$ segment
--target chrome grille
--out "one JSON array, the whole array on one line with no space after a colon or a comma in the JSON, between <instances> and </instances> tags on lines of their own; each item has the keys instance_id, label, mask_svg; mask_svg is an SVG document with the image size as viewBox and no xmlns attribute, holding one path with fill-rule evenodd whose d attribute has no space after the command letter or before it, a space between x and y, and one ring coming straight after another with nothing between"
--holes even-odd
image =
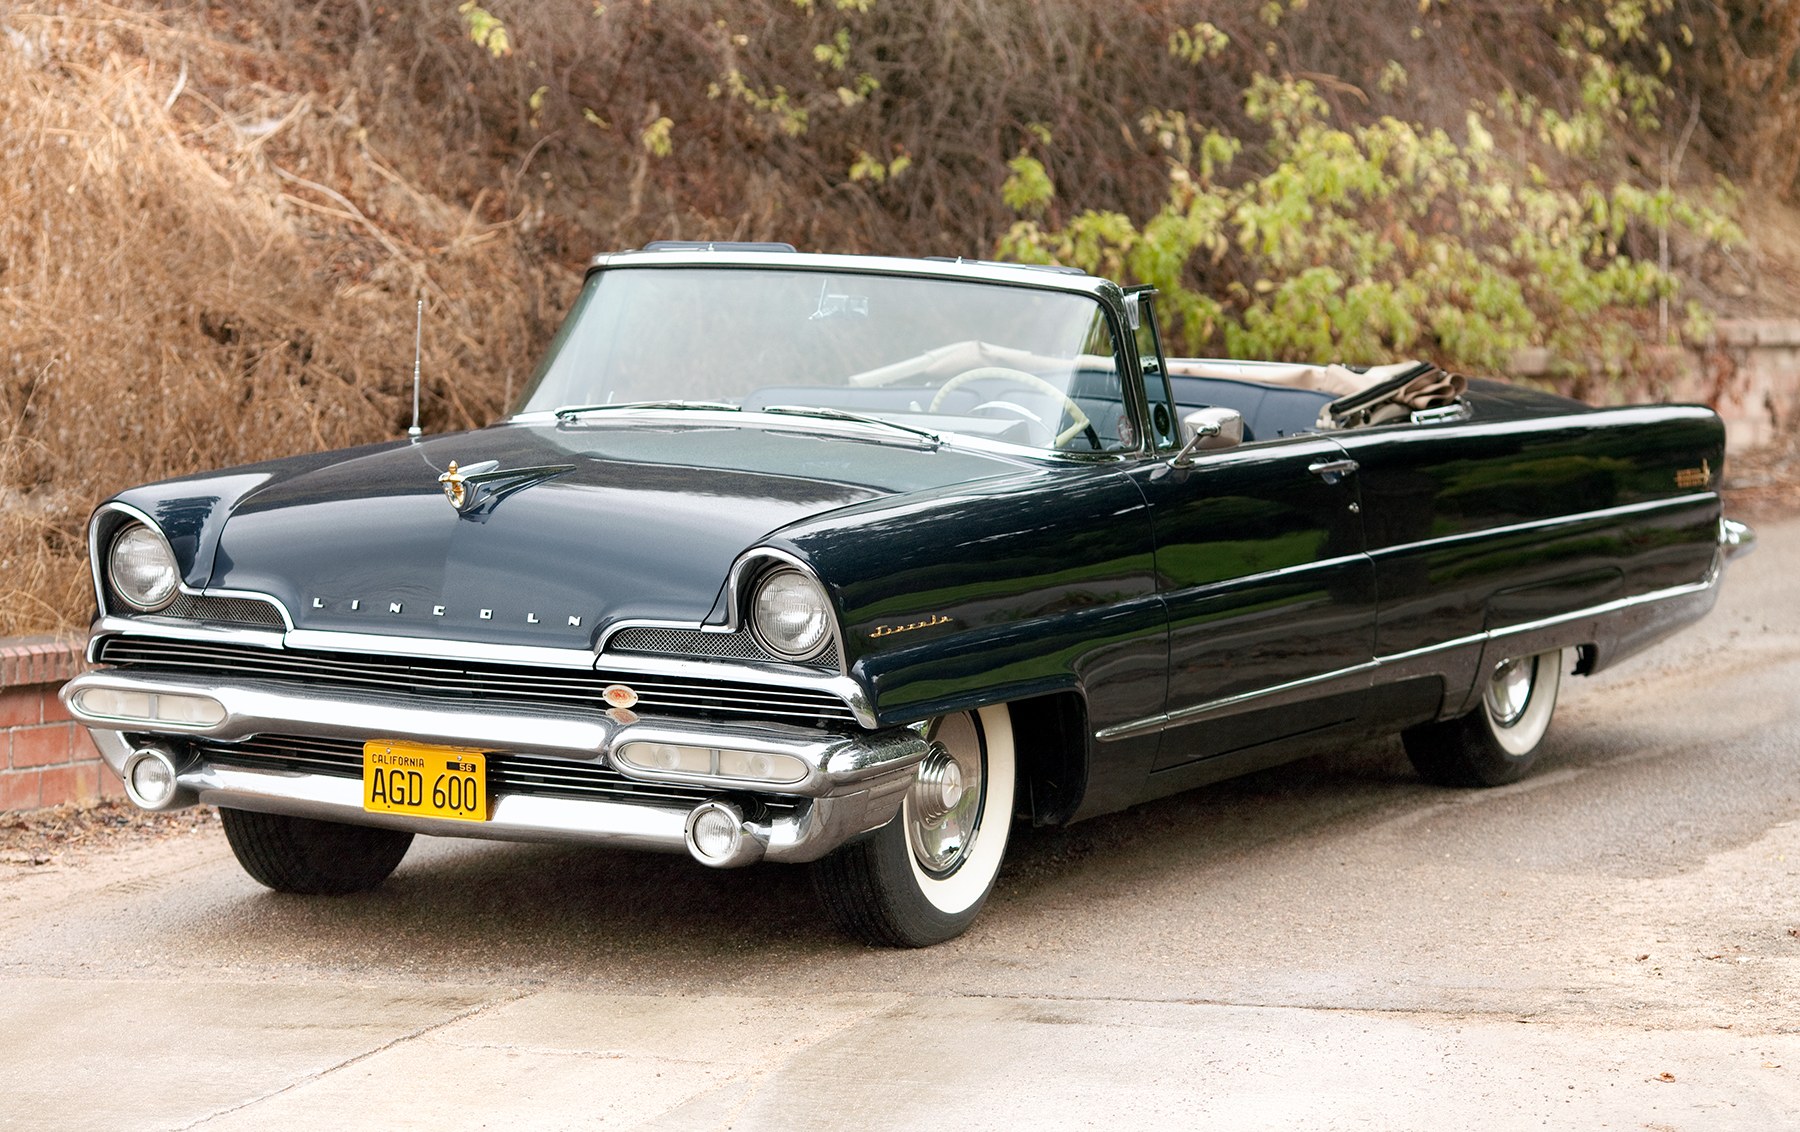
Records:
<instances>
[{"instance_id":1,"label":"chrome grille","mask_svg":"<svg viewBox=\"0 0 1800 1132\"><path fill-rule=\"evenodd\" d=\"M597 670L536 668L444 659L350 654L259 648L251 645L114 636L102 640L97 658L102 664L190 673L224 673L236 678L293 681L312 686L457 699L583 707L605 711L601 692L612 683L628 684L639 696L639 713L681 716L766 719L813 726L839 726L856 721L847 703L826 691L702 677L649 675L618 669Z\"/></svg>"},{"instance_id":2,"label":"chrome grille","mask_svg":"<svg viewBox=\"0 0 1800 1132\"><path fill-rule=\"evenodd\" d=\"M740 629L732 632L712 632L664 627L630 627L621 630L607 641L607 651L637 652L689 656L700 656L752 660L783 661L761 648L750 633ZM838 654L834 645L821 655L806 663L810 666L821 666L836 670L839 664Z\"/></svg>"},{"instance_id":3,"label":"chrome grille","mask_svg":"<svg viewBox=\"0 0 1800 1132\"><path fill-rule=\"evenodd\" d=\"M509 752L490 752L488 759L489 786L499 794L610 800L690 808L720 795L718 790L703 787L633 781L603 764ZM356 779L363 774L362 744L349 740L267 734L241 744L204 740L195 744L196 751L208 762L254 769L309 773ZM792 809L794 804L762 799L771 809Z\"/></svg>"}]
</instances>

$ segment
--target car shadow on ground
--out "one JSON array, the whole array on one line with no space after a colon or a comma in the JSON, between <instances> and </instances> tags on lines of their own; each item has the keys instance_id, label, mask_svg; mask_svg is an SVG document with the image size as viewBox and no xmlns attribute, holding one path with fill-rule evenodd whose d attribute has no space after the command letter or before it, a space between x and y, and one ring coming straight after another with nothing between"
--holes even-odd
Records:
<instances>
[{"instance_id":1,"label":"car shadow on ground","mask_svg":"<svg viewBox=\"0 0 1800 1132\"><path fill-rule=\"evenodd\" d=\"M762 971L868 949L843 937L828 922L805 869L770 864L725 871L702 868L683 855L661 855L572 846L420 839L395 875L376 892L337 899L268 894L244 877L240 896L184 926L194 944L227 965L281 959L373 977L454 971L464 979L540 977L550 980L611 979L625 969L637 985L687 985L702 973L715 985L731 977L737 963ZM1276 851L1334 823L1436 804L1455 792L1424 785L1414 775L1397 740L1384 738L1060 828L1016 826L995 894L977 927L1031 914L1041 901L1065 899L1095 867L1150 887L1170 880L1172 873L1228 864L1247 855ZM1578 766L1607 757L1604 749L1578 739L1558 746L1554 766Z\"/></svg>"}]
</instances>

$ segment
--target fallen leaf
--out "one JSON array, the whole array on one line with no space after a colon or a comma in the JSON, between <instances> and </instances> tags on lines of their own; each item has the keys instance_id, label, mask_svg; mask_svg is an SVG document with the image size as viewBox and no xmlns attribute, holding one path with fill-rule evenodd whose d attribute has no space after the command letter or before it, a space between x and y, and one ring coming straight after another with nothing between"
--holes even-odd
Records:
<instances>
[{"instance_id":1,"label":"fallen leaf","mask_svg":"<svg viewBox=\"0 0 1800 1132\"><path fill-rule=\"evenodd\" d=\"M1782 1068L1782 1063L1769 1061L1762 1062L1762 1067L1772 1069L1777 1069Z\"/></svg>"},{"instance_id":2,"label":"fallen leaf","mask_svg":"<svg viewBox=\"0 0 1800 1132\"><path fill-rule=\"evenodd\" d=\"M1657 1075L1653 1080L1665 1083L1673 1083L1676 1079L1672 1073L1664 1072Z\"/></svg>"},{"instance_id":3,"label":"fallen leaf","mask_svg":"<svg viewBox=\"0 0 1800 1132\"><path fill-rule=\"evenodd\" d=\"M1641 962L1648 960L1650 956L1647 954L1641 954L1636 957L1636 961Z\"/></svg>"}]
</instances>

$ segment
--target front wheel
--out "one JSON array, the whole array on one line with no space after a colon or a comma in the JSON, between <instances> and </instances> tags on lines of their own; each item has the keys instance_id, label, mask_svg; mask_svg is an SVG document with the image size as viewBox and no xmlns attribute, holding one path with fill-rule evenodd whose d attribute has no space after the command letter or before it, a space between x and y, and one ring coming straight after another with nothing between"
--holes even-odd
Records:
<instances>
[{"instance_id":1,"label":"front wheel","mask_svg":"<svg viewBox=\"0 0 1800 1132\"><path fill-rule=\"evenodd\" d=\"M1014 745L1009 710L1000 706L935 719L924 732L932 744L894 819L872 835L840 849L812 866L815 887L832 919L844 932L874 945L918 948L951 939L969 928L993 887L1008 840L1015 794Z\"/></svg>"},{"instance_id":2,"label":"front wheel","mask_svg":"<svg viewBox=\"0 0 1800 1132\"><path fill-rule=\"evenodd\" d=\"M278 892L313 895L339 895L371 890L381 884L395 869L409 848L413 833L275 814L220 808L220 817L226 837L239 863L252 878Z\"/></svg>"},{"instance_id":3,"label":"front wheel","mask_svg":"<svg viewBox=\"0 0 1800 1132\"><path fill-rule=\"evenodd\" d=\"M1462 787L1492 787L1519 781L1533 765L1554 713L1562 673L1569 659L1562 649L1503 660L1486 676L1479 706L1459 718L1420 725L1403 732L1402 740L1410 760L1423 779L1438 785Z\"/></svg>"}]
</instances>

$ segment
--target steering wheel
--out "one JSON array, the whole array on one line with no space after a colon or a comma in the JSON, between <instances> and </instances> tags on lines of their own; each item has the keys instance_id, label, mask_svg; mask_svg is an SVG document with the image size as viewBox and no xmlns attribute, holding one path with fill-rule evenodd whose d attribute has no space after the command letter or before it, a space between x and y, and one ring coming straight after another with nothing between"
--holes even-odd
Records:
<instances>
[{"instance_id":1,"label":"steering wheel","mask_svg":"<svg viewBox=\"0 0 1800 1132\"><path fill-rule=\"evenodd\" d=\"M1053 447L1061 448L1076 436L1085 434L1093 448L1098 451L1103 447L1090 419L1078 404L1061 389L1043 378L1025 371L1003 366L982 366L967 370L951 378L938 388L928 408L932 412L937 411L952 391L972 382L985 379L997 379L1024 385L1057 398L1061 401L1073 424L1054 436ZM990 401L989 405L1011 409L1035 420L1036 415L1010 402Z\"/></svg>"}]
</instances>

